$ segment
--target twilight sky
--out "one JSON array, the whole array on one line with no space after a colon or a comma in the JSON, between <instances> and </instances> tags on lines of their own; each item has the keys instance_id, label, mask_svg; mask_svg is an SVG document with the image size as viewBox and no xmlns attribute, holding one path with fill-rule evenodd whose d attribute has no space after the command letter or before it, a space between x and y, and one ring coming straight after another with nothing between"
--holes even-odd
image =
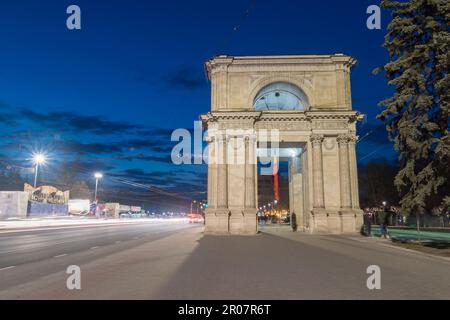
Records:
<instances>
[{"instance_id":1,"label":"twilight sky","mask_svg":"<svg viewBox=\"0 0 450 320\"><path fill-rule=\"evenodd\" d=\"M102 1L66 0L6 0L0 2L0 36L2 43L0 54L0 169L18 171L29 180L31 169L30 154L35 151L44 150L51 159L43 170L42 179L50 181L60 161L75 162L82 178L92 183L92 171L99 170L105 173L104 188L126 188L148 191L157 207L161 205L161 190L189 198L205 199L206 166L176 166L170 163L170 151L174 143L170 141L171 130L178 128L192 128L199 115L209 110L209 85L204 74L203 61L217 54L243 55L276 54L327 54L341 52L354 56L359 62L352 72L352 91L354 107L367 115L367 120L358 127L360 136L373 132L359 143L357 152L360 164L381 156L391 161L395 155L380 122L374 119L378 111L377 103L390 93L383 75L373 76L371 70L387 61L387 53L381 46L389 16L383 12L382 30L366 29L367 7L379 1L353 0L293 1L283 0L271 1L231 0L224 2L209 0L174 1L114 0ZM66 28L66 8L71 4L80 5L82 13L82 30L70 31Z\"/></svg>"}]
</instances>

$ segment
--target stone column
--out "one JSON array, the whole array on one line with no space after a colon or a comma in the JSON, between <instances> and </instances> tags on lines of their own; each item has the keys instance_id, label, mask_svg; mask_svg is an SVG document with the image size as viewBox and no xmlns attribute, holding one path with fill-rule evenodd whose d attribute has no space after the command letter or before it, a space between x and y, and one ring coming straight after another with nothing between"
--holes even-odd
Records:
<instances>
[{"instance_id":1,"label":"stone column","mask_svg":"<svg viewBox=\"0 0 450 320\"><path fill-rule=\"evenodd\" d=\"M256 182L257 177L256 172L256 136L250 135L245 137L245 191L243 217L243 224L241 233L246 234L257 234L257 223Z\"/></svg>"},{"instance_id":2,"label":"stone column","mask_svg":"<svg viewBox=\"0 0 450 320\"><path fill-rule=\"evenodd\" d=\"M312 170L313 174L313 198L314 196L313 208L325 208L324 201L324 197L323 174L322 151L322 143L324 139L323 135L314 134L311 136L312 148L313 148L312 153L313 153L312 158L313 166Z\"/></svg>"},{"instance_id":3,"label":"stone column","mask_svg":"<svg viewBox=\"0 0 450 320\"><path fill-rule=\"evenodd\" d=\"M292 213L294 206L294 198L292 195L294 194L293 183L294 183L293 178L293 172L294 168L293 167L293 163L292 159L289 159L288 164L288 172L289 190L289 212Z\"/></svg>"},{"instance_id":4,"label":"stone column","mask_svg":"<svg viewBox=\"0 0 450 320\"><path fill-rule=\"evenodd\" d=\"M219 147L218 158L218 162L217 169L218 167L217 184L218 182L217 189L217 207L220 209L224 209L228 207L228 176L227 151L227 139L225 135L221 135L219 140L218 149Z\"/></svg>"},{"instance_id":5,"label":"stone column","mask_svg":"<svg viewBox=\"0 0 450 320\"><path fill-rule=\"evenodd\" d=\"M302 230L304 226L303 220L303 178L302 173L301 160L300 156L289 159L290 167L289 165L290 185L290 191L289 195L290 203L290 214L295 213L298 230Z\"/></svg>"},{"instance_id":6,"label":"stone column","mask_svg":"<svg viewBox=\"0 0 450 320\"><path fill-rule=\"evenodd\" d=\"M354 134L349 137L349 143L348 147L349 155L350 175L351 193L352 204L352 208L356 209L360 209L359 199L358 178L357 167L356 150L355 152L356 146L357 138Z\"/></svg>"},{"instance_id":7,"label":"stone column","mask_svg":"<svg viewBox=\"0 0 450 320\"><path fill-rule=\"evenodd\" d=\"M350 171L349 166L350 166L348 154L348 150L349 136L347 135L341 135L337 137L337 141L339 146L339 169L340 183L340 187L341 209L347 209L351 208L351 200L350 177Z\"/></svg>"},{"instance_id":8,"label":"stone column","mask_svg":"<svg viewBox=\"0 0 450 320\"><path fill-rule=\"evenodd\" d=\"M208 146L208 208L213 209L217 208L217 193L216 195L217 187L217 162L216 145L217 141L214 136L207 138Z\"/></svg>"},{"instance_id":9,"label":"stone column","mask_svg":"<svg viewBox=\"0 0 450 320\"><path fill-rule=\"evenodd\" d=\"M214 154L215 156L212 164L208 162L208 199L211 201L210 206L205 212L205 234L229 234L229 219L228 196L227 190L228 184L228 166L226 161L227 149L226 135L215 135L216 142L209 145L213 145L213 150L210 150L210 155Z\"/></svg>"},{"instance_id":10,"label":"stone column","mask_svg":"<svg viewBox=\"0 0 450 320\"><path fill-rule=\"evenodd\" d=\"M250 209L256 208L255 197L255 170L256 160L255 155L256 157L255 150L255 138L252 136L246 136L245 139L245 208L252 208Z\"/></svg>"}]
</instances>

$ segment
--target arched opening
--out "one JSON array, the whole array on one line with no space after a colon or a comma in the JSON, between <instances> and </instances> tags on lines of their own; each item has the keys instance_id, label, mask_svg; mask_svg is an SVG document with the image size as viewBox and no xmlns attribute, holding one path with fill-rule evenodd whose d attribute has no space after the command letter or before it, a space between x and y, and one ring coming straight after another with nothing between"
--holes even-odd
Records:
<instances>
[{"instance_id":1,"label":"arched opening","mask_svg":"<svg viewBox=\"0 0 450 320\"><path fill-rule=\"evenodd\" d=\"M270 110L306 110L309 105L307 97L304 92L295 85L285 82L274 82L261 89L254 99L253 105L254 109L259 111Z\"/></svg>"},{"instance_id":2,"label":"arched opening","mask_svg":"<svg viewBox=\"0 0 450 320\"><path fill-rule=\"evenodd\" d=\"M308 224L308 215L303 214L307 211L308 205L305 184L308 178L307 170L304 168L306 159L304 153L306 147L304 142L276 142L275 145L260 141L257 150L257 211L258 229L263 231L274 230L289 229L295 225L301 230L304 231Z\"/></svg>"}]
</instances>

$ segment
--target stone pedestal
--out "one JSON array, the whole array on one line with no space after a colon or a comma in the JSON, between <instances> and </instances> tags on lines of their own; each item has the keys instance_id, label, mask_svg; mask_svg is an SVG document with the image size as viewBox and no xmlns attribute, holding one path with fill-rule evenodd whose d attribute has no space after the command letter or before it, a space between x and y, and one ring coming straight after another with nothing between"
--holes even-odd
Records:
<instances>
[{"instance_id":1,"label":"stone pedestal","mask_svg":"<svg viewBox=\"0 0 450 320\"><path fill-rule=\"evenodd\" d=\"M361 227L363 223L363 211L361 210L357 210L353 209L351 210L344 210L340 212L341 220L341 233L359 233Z\"/></svg>"},{"instance_id":2,"label":"stone pedestal","mask_svg":"<svg viewBox=\"0 0 450 320\"><path fill-rule=\"evenodd\" d=\"M227 209L206 209L205 214L205 234L224 235L229 234L229 221L230 211Z\"/></svg>"},{"instance_id":3,"label":"stone pedestal","mask_svg":"<svg viewBox=\"0 0 450 320\"><path fill-rule=\"evenodd\" d=\"M328 219L327 212L323 209L314 209L312 212L311 218L312 222L312 227L310 231L312 233L328 233Z\"/></svg>"},{"instance_id":4,"label":"stone pedestal","mask_svg":"<svg viewBox=\"0 0 450 320\"><path fill-rule=\"evenodd\" d=\"M256 215L257 209L247 209L243 211L237 210L239 211L231 211L229 223L229 234L246 235L253 235L257 233L257 219Z\"/></svg>"},{"instance_id":5,"label":"stone pedestal","mask_svg":"<svg viewBox=\"0 0 450 320\"><path fill-rule=\"evenodd\" d=\"M332 212L328 213L328 233L334 234L338 234L341 233L341 221L339 212Z\"/></svg>"},{"instance_id":6,"label":"stone pedestal","mask_svg":"<svg viewBox=\"0 0 450 320\"><path fill-rule=\"evenodd\" d=\"M313 233L336 234L354 234L359 233L363 222L362 210L328 211L324 209L314 209L311 214L311 219L313 222L310 232Z\"/></svg>"}]
</instances>

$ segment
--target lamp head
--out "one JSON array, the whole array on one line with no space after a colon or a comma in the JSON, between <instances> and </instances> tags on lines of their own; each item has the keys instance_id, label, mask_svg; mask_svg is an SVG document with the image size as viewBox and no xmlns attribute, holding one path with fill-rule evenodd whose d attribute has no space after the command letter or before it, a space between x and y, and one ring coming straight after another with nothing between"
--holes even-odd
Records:
<instances>
[{"instance_id":1,"label":"lamp head","mask_svg":"<svg viewBox=\"0 0 450 320\"><path fill-rule=\"evenodd\" d=\"M36 164L41 164L45 163L46 159L45 155L40 153L36 154L34 154L33 157L33 162Z\"/></svg>"}]
</instances>

